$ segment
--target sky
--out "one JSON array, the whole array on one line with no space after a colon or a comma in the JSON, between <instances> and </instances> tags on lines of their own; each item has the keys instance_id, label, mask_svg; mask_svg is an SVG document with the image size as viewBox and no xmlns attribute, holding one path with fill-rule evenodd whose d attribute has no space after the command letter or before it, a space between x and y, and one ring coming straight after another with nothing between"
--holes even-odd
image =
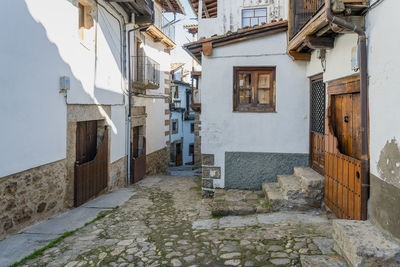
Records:
<instances>
[{"instance_id":1,"label":"sky","mask_svg":"<svg viewBox=\"0 0 400 267\"><path fill-rule=\"evenodd\" d=\"M181 20L175 24L175 38L176 48L172 52L173 57L172 62L175 63L187 63L186 67L190 70L192 62L192 58L182 49L182 44L188 43L192 41L192 35L187 32L183 26L187 24L197 24L197 19L193 12L188 0L180 0L184 8L186 15L177 14L177 20ZM167 18L172 19L173 17L172 15Z\"/></svg>"}]
</instances>

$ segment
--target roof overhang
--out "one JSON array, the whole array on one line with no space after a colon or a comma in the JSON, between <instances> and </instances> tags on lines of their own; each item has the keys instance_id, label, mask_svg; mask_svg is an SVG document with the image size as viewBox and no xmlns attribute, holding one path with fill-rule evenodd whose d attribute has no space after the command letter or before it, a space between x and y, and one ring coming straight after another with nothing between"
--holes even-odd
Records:
<instances>
[{"instance_id":1,"label":"roof overhang","mask_svg":"<svg viewBox=\"0 0 400 267\"><path fill-rule=\"evenodd\" d=\"M144 16L152 16L153 13L152 4L145 0L105 0L106 2L115 3L119 5L128 15L132 14Z\"/></svg>"},{"instance_id":2,"label":"roof overhang","mask_svg":"<svg viewBox=\"0 0 400 267\"><path fill-rule=\"evenodd\" d=\"M144 26L141 30L142 32L146 32L150 37L152 37L155 42L160 42L164 44L167 48L168 49L172 49L176 46L175 42L170 39L167 35L162 32L162 31L152 24L147 25L149 26L141 25L141 27Z\"/></svg>"},{"instance_id":3,"label":"roof overhang","mask_svg":"<svg viewBox=\"0 0 400 267\"><path fill-rule=\"evenodd\" d=\"M163 9L164 11L169 12L176 13L180 14L185 15L185 11L183 6L180 0L155 0Z\"/></svg>"},{"instance_id":4,"label":"roof overhang","mask_svg":"<svg viewBox=\"0 0 400 267\"><path fill-rule=\"evenodd\" d=\"M187 52L201 65L201 61L202 53L206 56L211 56L213 48L220 47L236 43L253 39L270 35L287 31L288 27L288 23L286 20L257 26L250 28L245 28L241 29L236 32L223 35L215 36L208 38L201 39L195 42L192 42L184 45L183 49Z\"/></svg>"},{"instance_id":5,"label":"roof overhang","mask_svg":"<svg viewBox=\"0 0 400 267\"><path fill-rule=\"evenodd\" d=\"M202 14L202 18L216 18L217 16L218 6L217 4L218 0L203 0ZM198 16L199 4L199 0L189 0L189 2L196 16Z\"/></svg>"}]
</instances>

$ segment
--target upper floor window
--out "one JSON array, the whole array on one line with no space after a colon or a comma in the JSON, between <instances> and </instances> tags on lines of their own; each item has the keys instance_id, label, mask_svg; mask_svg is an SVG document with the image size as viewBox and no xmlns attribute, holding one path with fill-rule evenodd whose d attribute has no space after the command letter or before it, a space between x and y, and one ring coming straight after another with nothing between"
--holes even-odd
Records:
<instances>
[{"instance_id":1,"label":"upper floor window","mask_svg":"<svg viewBox=\"0 0 400 267\"><path fill-rule=\"evenodd\" d=\"M275 77L276 67L234 67L234 105L233 110L240 112L275 112L276 103L275 96Z\"/></svg>"},{"instance_id":2,"label":"upper floor window","mask_svg":"<svg viewBox=\"0 0 400 267\"><path fill-rule=\"evenodd\" d=\"M242 27L251 27L262 24L267 23L267 8L257 8L253 9L243 9L242 12Z\"/></svg>"}]
</instances>

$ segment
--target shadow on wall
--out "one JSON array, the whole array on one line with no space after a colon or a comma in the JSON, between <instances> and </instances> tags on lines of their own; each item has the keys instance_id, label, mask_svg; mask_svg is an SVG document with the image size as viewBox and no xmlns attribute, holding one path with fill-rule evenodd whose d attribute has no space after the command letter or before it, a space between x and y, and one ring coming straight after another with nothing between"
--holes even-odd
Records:
<instances>
[{"instance_id":1,"label":"shadow on wall","mask_svg":"<svg viewBox=\"0 0 400 267\"><path fill-rule=\"evenodd\" d=\"M379 160L377 164L377 168L381 178L385 181L395 186L400 188L400 148L395 138L390 141L391 142L387 141L384 147L381 151Z\"/></svg>"}]
</instances>

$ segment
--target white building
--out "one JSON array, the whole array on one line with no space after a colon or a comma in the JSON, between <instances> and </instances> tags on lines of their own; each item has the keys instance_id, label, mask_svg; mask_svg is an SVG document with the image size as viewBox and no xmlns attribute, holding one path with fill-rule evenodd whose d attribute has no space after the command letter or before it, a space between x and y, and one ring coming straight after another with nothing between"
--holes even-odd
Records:
<instances>
[{"instance_id":1,"label":"white building","mask_svg":"<svg viewBox=\"0 0 400 267\"><path fill-rule=\"evenodd\" d=\"M80 0L5 1L0 11L0 19L4 26L0 31L3 36L9 36L0 45L2 96L0 100L0 119L5 127L0 136L0 237L20 229L36 221L45 219L73 206L79 205L102 192L126 185L129 181L127 156L131 146L128 137L132 134L128 129L129 99L129 69L133 72L136 68L127 55L135 53L134 40L142 37L140 31L148 30L138 25L151 27L154 16L154 4L159 9L162 1L139 0L134 6L130 1ZM148 171L161 170L161 166L168 165L168 152L164 163L154 159L153 152L166 149L168 127L165 123L169 116L166 112L168 105L164 99L156 101L133 100L132 106L146 106L147 118L144 124L148 127L147 133L152 141L147 145ZM162 94L168 85L169 61L164 43L152 44L148 41L149 47L154 46L151 56L160 63L159 75L163 80L157 85ZM173 9L166 11L182 13L183 9L178 1L171 0ZM90 179L89 188L82 181L86 179ZM163 131L157 136L150 135L155 131ZM169 49L173 49L173 41L165 41L170 44ZM84 175L86 169L90 172L89 178Z\"/></svg>"},{"instance_id":2,"label":"white building","mask_svg":"<svg viewBox=\"0 0 400 267\"><path fill-rule=\"evenodd\" d=\"M179 64L173 64L171 74L172 72L171 99L172 97L171 110L171 121L170 125L171 133L171 161L176 166L191 164L193 164L194 158L194 112L191 107L192 101L192 90L190 82L189 71L184 68L185 64Z\"/></svg>"}]
</instances>

